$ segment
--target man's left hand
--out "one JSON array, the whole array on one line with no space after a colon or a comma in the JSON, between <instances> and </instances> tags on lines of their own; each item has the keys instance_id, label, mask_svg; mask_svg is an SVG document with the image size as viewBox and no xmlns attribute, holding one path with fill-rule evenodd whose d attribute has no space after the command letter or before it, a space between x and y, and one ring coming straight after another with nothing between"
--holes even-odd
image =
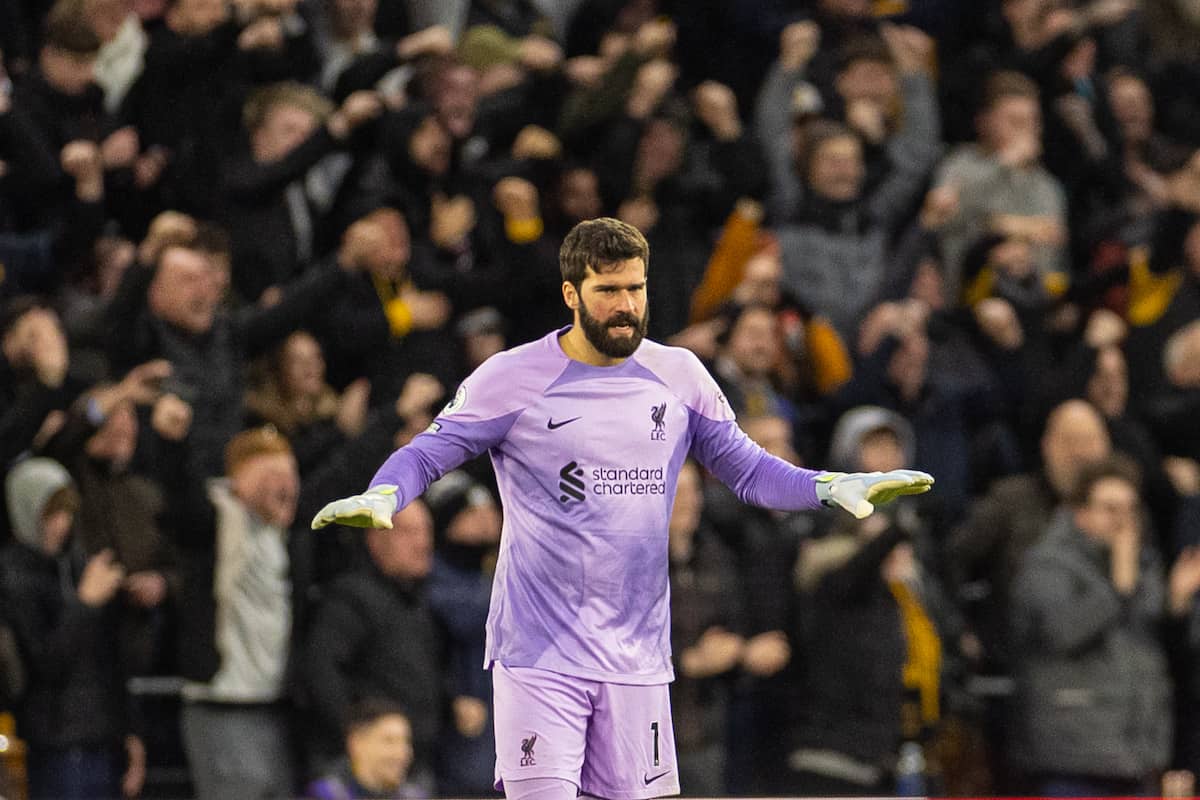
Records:
<instances>
[{"instance_id":1,"label":"man's left hand","mask_svg":"<svg viewBox=\"0 0 1200 800\"><path fill-rule=\"evenodd\" d=\"M817 478L817 495L823 504L840 506L861 520L873 513L876 505L888 503L901 496L924 493L930 490L934 482L933 477L927 473L915 470L900 469L886 472L854 473L822 473Z\"/></svg>"}]
</instances>

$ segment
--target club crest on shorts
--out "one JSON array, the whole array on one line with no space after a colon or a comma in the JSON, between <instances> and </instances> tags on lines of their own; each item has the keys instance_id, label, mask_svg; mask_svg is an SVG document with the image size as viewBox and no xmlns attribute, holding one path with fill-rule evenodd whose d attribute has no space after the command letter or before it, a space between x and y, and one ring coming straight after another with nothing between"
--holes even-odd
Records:
<instances>
[{"instance_id":1,"label":"club crest on shorts","mask_svg":"<svg viewBox=\"0 0 1200 800\"><path fill-rule=\"evenodd\" d=\"M537 740L537 734L534 734L527 738L523 738L521 744L522 756L519 763L521 767L535 766L534 747Z\"/></svg>"}]
</instances>

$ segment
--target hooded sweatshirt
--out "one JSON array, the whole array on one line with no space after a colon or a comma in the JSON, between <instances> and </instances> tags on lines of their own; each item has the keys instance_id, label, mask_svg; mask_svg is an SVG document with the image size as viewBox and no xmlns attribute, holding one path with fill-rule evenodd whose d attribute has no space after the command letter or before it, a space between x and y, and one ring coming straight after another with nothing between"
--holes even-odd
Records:
<instances>
[{"instance_id":1,"label":"hooded sweatshirt","mask_svg":"<svg viewBox=\"0 0 1200 800\"><path fill-rule=\"evenodd\" d=\"M125 731L124 682L118 666L113 604L98 608L85 605L79 600L75 573L67 553L49 554L43 550L41 519L47 503L56 492L73 484L66 469L52 459L36 458L17 463L8 473L5 487L14 539L0 551L0 604L14 631L28 677L28 686L18 705L18 728L31 747L118 747Z\"/></svg>"},{"instance_id":2,"label":"hooded sweatshirt","mask_svg":"<svg viewBox=\"0 0 1200 800\"><path fill-rule=\"evenodd\" d=\"M28 547L39 551L43 548L40 520L45 505L56 492L73 484L68 471L58 462L45 458L32 458L21 462L10 470L5 482L6 498L12 531L17 540Z\"/></svg>"}]
</instances>

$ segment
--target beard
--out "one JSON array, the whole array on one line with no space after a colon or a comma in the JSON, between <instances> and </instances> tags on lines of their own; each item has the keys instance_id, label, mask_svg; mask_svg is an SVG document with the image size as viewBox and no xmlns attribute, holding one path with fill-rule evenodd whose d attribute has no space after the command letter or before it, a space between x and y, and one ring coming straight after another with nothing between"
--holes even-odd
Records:
<instances>
[{"instance_id":1,"label":"beard","mask_svg":"<svg viewBox=\"0 0 1200 800\"><path fill-rule=\"evenodd\" d=\"M597 351L609 358L627 358L637 350L648 329L648 314L648 307L640 319L627 312L617 312L609 320L601 321L591 315L588 311L585 303L581 301L579 305L580 322L586 338ZM609 328L629 325L633 333L628 337L617 337L610 334Z\"/></svg>"}]
</instances>

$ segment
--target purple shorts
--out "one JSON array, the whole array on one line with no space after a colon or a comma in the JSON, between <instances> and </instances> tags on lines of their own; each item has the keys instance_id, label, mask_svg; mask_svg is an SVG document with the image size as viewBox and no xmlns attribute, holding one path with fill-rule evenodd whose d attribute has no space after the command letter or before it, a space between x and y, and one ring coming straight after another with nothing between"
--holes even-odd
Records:
<instances>
[{"instance_id":1,"label":"purple shorts","mask_svg":"<svg viewBox=\"0 0 1200 800\"><path fill-rule=\"evenodd\" d=\"M573 783L585 793L609 800L639 800L680 793L669 699L669 685L625 685L584 679L535 668L511 667L492 664L497 758L495 788L503 792L503 782L537 778L559 778Z\"/></svg>"}]
</instances>

